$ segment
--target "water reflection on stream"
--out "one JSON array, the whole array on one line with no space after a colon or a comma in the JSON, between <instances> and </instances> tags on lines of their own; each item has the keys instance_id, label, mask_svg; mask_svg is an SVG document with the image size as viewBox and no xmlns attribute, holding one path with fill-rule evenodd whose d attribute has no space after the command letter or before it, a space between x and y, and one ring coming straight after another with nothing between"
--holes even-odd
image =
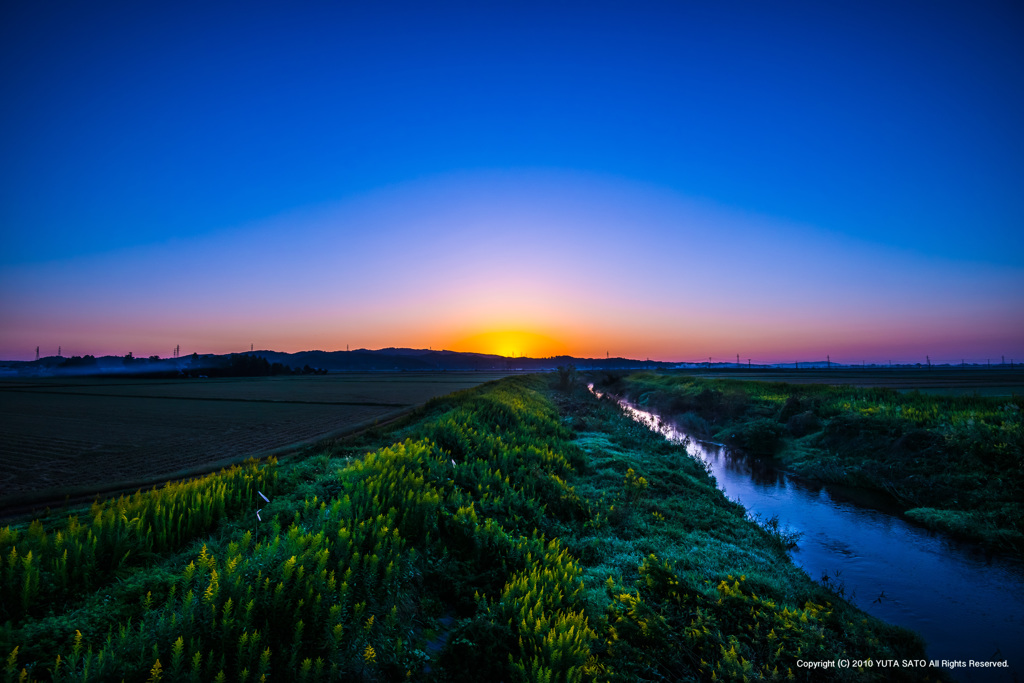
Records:
<instances>
[{"instance_id":1,"label":"water reflection on stream","mask_svg":"<svg viewBox=\"0 0 1024 683\"><path fill-rule=\"evenodd\" d=\"M919 632L926 640L930 660L1009 660L1011 670L958 669L953 675L963 681L1014 680L1014 674L1024 677L1024 564L1016 560L990 556L971 544L960 543L916 526L891 513L861 504L840 488L807 482L784 472L762 460L736 454L719 445L689 439L689 453L706 462L724 493L764 520L777 517L782 528L802 534L792 559L816 580L826 574L841 582L858 607L884 620ZM632 417L677 442L687 442L687 436L673 425L625 401L618 399Z\"/></svg>"}]
</instances>

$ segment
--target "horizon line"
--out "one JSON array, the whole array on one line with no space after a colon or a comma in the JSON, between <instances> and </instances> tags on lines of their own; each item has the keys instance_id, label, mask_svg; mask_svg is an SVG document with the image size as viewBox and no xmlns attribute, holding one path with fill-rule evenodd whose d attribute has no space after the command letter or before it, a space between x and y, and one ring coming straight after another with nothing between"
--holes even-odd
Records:
<instances>
[{"instance_id":1,"label":"horizon line","mask_svg":"<svg viewBox=\"0 0 1024 683\"><path fill-rule=\"evenodd\" d=\"M719 357L712 356L696 359L631 358L626 356L608 356L604 358L561 354L545 356L514 355L510 356L493 353L399 346L386 346L375 349L364 348L338 350L310 349L292 352L269 349L254 349L224 353L206 352L181 353L176 356L160 356L156 354L148 356L134 356L131 351L127 354L102 354L64 355L60 350L55 354L33 358L14 358L0 359L0 363L32 363L45 360L79 358L91 355L96 358L123 358L129 355L136 360L148 360L155 355L158 360L163 361L187 358L195 354L201 357L272 353L292 356L307 353L356 353L360 352L379 353L390 350L429 353L446 353L472 355L509 360L524 360L537 361L563 358L584 361L626 361L634 363L651 363L695 366L742 367L793 366L796 370L801 365L841 366L846 367L929 366L1004 365L1013 366L1020 365L1015 356L1009 359L1003 354L991 357L934 358L926 354L923 359L908 360L904 357L897 359L862 358L858 361L844 360L831 360L829 353L823 358L774 360L753 358Z\"/></svg>"}]
</instances>

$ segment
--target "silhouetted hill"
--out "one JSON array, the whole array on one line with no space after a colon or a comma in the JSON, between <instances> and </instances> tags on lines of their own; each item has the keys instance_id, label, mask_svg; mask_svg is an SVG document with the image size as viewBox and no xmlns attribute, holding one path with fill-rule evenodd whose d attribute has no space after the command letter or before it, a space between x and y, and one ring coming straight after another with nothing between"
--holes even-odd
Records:
<instances>
[{"instance_id":1,"label":"silhouetted hill","mask_svg":"<svg viewBox=\"0 0 1024 683\"><path fill-rule=\"evenodd\" d=\"M127 375L152 377L197 376L257 376L316 370L332 372L376 372L485 371L549 371L561 366L573 365L580 369L648 369L677 367L675 363L633 360L621 358L589 359L561 356L546 358L508 358L496 355L444 350L429 350L401 348L387 348L376 350L328 351L315 350L292 353L263 350L237 354L196 354L174 358L142 358L110 356L80 358L48 357L33 361L0 361L0 372L9 376Z\"/></svg>"},{"instance_id":2,"label":"silhouetted hill","mask_svg":"<svg viewBox=\"0 0 1024 683\"><path fill-rule=\"evenodd\" d=\"M659 367L673 367L671 363L650 363L625 359L583 359L566 356L546 358L508 358L496 355L440 350L390 349L375 350L360 349L349 351L308 351L291 354L264 350L253 352L269 361L294 366L303 366L307 364L315 368L323 368L333 372L348 371L497 371L516 370L529 371L552 370L558 366L572 364L580 368L593 368L616 367L620 368Z\"/></svg>"}]
</instances>

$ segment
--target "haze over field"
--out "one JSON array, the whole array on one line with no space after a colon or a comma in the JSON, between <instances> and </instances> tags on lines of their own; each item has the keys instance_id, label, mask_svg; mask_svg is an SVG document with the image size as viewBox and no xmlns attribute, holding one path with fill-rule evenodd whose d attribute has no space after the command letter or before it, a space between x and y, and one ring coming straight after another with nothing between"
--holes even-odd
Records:
<instances>
[{"instance_id":1,"label":"haze over field","mask_svg":"<svg viewBox=\"0 0 1024 683\"><path fill-rule=\"evenodd\" d=\"M20 3L0 9L0 78L6 102L0 113L0 359L29 359L42 355L118 354L223 353L259 348L280 350L412 347L514 355L647 358L676 361L745 358L764 363L794 360L947 362L1024 359L1024 221L1024 12L1015 4L826 7L814 2L777 7L472 4L214 8L118 6L59 8Z\"/></svg>"}]
</instances>

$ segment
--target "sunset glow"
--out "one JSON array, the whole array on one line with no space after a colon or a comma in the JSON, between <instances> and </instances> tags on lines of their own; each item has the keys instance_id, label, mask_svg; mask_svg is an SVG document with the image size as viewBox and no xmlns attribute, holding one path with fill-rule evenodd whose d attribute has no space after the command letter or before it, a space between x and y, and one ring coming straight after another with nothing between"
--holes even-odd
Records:
<instances>
[{"instance_id":1,"label":"sunset glow","mask_svg":"<svg viewBox=\"0 0 1024 683\"><path fill-rule=\"evenodd\" d=\"M516 330L503 330L476 334L457 341L450 346L450 350L494 354L512 358L522 356L538 358L549 357L568 354L568 347L553 338L540 334Z\"/></svg>"},{"instance_id":2,"label":"sunset glow","mask_svg":"<svg viewBox=\"0 0 1024 683\"><path fill-rule=\"evenodd\" d=\"M199 25L158 9L114 16L99 8L76 10L74 19L57 24L44 12L21 7L6 10L5 72L3 232L0 238L0 358L29 360L35 353L168 355L177 344L191 352L409 347L519 355L778 362L832 358L841 362L1024 358L1024 135L1024 77L1004 65L1024 63L1020 41L1006 33L1009 22L936 8L925 23L912 13L846 21L843 9L810 12L800 26L766 11L734 26L725 11L631 13L624 10L515 12L493 9L442 15L410 8L387 18L372 11L317 9L285 21L274 11L253 11L250 37L235 37L233 15L214 12ZM947 35L973 25L962 52ZM900 26L911 26L920 43L909 49Z\"/></svg>"}]
</instances>

